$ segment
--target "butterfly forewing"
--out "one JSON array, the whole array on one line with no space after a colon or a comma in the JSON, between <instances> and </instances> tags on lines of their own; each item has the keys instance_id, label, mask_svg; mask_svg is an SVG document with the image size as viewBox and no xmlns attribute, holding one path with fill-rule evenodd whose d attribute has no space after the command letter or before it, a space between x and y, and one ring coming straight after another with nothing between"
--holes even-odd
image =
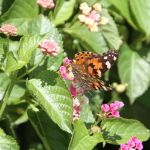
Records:
<instances>
[{"instance_id":1,"label":"butterfly forewing","mask_svg":"<svg viewBox=\"0 0 150 150\"><path fill-rule=\"evenodd\" d=\"M110 51L109 51L105 53L103 53L100 57L103 68L101 70L102 75L103 74L112 67L112 66L115 62L118 56L118 52L116 50L112 50Z\"/></svg>"}]
</instances>

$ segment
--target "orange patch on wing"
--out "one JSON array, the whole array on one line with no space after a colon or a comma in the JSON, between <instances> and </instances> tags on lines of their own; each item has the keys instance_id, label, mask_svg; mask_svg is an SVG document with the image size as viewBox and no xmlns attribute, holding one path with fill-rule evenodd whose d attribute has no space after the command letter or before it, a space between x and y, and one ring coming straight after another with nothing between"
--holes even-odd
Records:
<instances>
[{"instance_id":1,"label":"orange patch on wing","mask_svg":"<svg viewBox=\"0 0 150 150\"><path fill-rule=\"evenodd\" d=\"M88 68L88 72L92 77L93 73L93 69L90 65Z\"/></svg>"}]
</instances>

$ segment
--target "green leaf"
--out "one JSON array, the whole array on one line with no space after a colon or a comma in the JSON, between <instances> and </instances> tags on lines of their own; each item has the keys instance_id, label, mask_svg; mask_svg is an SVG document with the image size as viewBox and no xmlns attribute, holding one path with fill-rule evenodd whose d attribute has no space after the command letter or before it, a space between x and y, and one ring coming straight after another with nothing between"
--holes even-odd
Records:
<instances>
[{"instance_id":1,"label":"green leaf","mask_svg":"<svg viewBox=\"0 0 150 150\"><path fill-rule=\"evenodd\" d=\"M14 150L19 150L18 144L16 142L12 137L6 135L2 130L1 128L0 131L0 149L3 150L11 150L9 149Z\"/></svg>"},{"instance_id":2,"label":"green leaf","mask_svg":"<svg viewBox=\"0 0 150 150\"><path fill-rule=\"evenodd\" d=\"M139 55L137 54L139 53L135 52L126 45L124 44L121 49L121 51L118 62L119 74L120 78L122 82L122 83L126 83L128 84L127 91L126 91L128 96L129 96L131 103L133 103L137 97L138 97L144 93L147 89L149 87L150 77L150 64Z\"/></svg>"},{"instance_id":3,"label":"green leaf","mask_svg":"<svg viewBox=\"0 0 150 150\"><path fill-rule=\"evenodd\" d=\"M131 10L132 11L137 22L140 28L148 35L150 35L150 27L149 29L150 24L150 20L147 18L150 18L150 11L149 13L150 7L150 0L143 0L145 1L141 0L136 1L138 0L129 0L130 4Z\"/></svg>"},{"instance_id":4,"label":"green leaf","mask_svg":"<svg viewBox=\"0 0 150 150\"><path fill-rule=\"evenodd\" d=\"M73 110L72 105L72 99L68 90L65 85L65 84L55 72L45 71L46 72L42 72L37 79L33 79L29 80L27 84L28 88L36 97L38 101L42 107L48 114L51 118L61 129L71 133L71 126Z\"/></svg>"},{"instance_id":5,"label":"green leaf","mask_svg":"<svg viewBox=\"0 0 150 150\"><path fill-rule=\"evenodd\" d=\"M55 27L54 29L54 27L48 18L42 15L39 16L34 18L33 18L31 22L29 22L28 30L28 34L30 35L41 34L41 35L46 33L54 31L53 32L53 34L56 29Z\"/></svg>"},{"instance_id":6,"label":"green leaf","mask_svg":"<svg viewBox=\"0 0 150 150\"><path fill-rule=\"evenodd\" d=\"M39 42L42 40L43 36L35 35L33 36L25 36L21 38L18 52L18 57L16 58L13 53L14 52L9 51L7 55L6 68L5 67L6 72L11 72L19 69L26 65L30 60L32 56L33 52L34 51L35 51L38 46Z\"/></svg>"},{"instance_id":7,"label":"green leaf","mask_svg":"<svg viewBox=\"0 0 150 150\"><path fill-rule=\"evenodd\" d=\"M48 70L57 71L60 67L62 63L64 58L64 54L62 53L61 53L55 57L49 57L47 61L47 68Z\"/></svg>"},{"instance_id":8,"label":"green leaf","mask_svg":"<svg viewBox=\"0 0 150 150\"><path fill-rule=\"evenodd\" d=\"M107 50L108 48L103 36L101 32L93 32L89 31L87 27L84 25L83 25L78 21L77 21L69 28L65 28L64 31L80 41L80 44L86 49L90 51L92 51L96 53L101 53Z\"/></svg>"},{"instance_id":9,"label":"green leaf","mask_svg":"<svg viewBox=\"0 0 150 150\"><path fill-rule=\"evenodd\" d=\"M36 35L32 36L24 36L22 39L21 37L20 44L18 52L18 59L26 64L28 63L32 56L33 51L38 47L38 45L42 39L42 36Z\"/></svg>"},{"instance_id":10,"label":"green leaf","mask_svg":"<svg viewBox=\"0 0 150 150\"><path fill-rule=\"evenodd\" d=\"M36 0L25 0L21 1L19 0L15 0L14 2L6 13L1 17L0 22L6 23L10 23L15 25L16 26L18 30L17 29L17 34L21 35L23 34L27 34L28 22L29 22L35 17L38 15L38 5L36 4Z\"/></svg>"},{"instance_id":11,"label":"green leaf","mask_svg":"<svg viewBox=\"0 0 150 150\"><path fill-rule=\"evenodd\" d=\"M7 54L7 58L5 70L7 72L11 72L17 70L21 68L25 65L25 62L24 62L20 60L20 61L16 59L13 53L14 52L9 51Z\"/></svg>"},{"instance_id":12,"label":"green leaf","mask_svg":"<svg viewBox=\"0 0 150 150\"><path fill-rule=\"evenodd\" d=\"M100 26L101 30L102 33L105 39L109 46L109 48L114 49L119 49L120 46L122 42L119 36L118 30L116 25L112 17L111 17L106 9L103 9L102 13L100 14L103 16L109 19L109 21L106 25L102 25Z\"/></svg>"},{"instance_id":13,"label":"green leaf","mask_svg":"<svg viewBox=\"0 0 150 150\"><path fill-rule=\"evenodd\" d=\"M54 24L57 25L63 24L64 22L70 18L73 12L74 8L74 7L76 0L70 0L68 1L61 0L57 1L57 2L54 13Z\"/></svg>"},{"instance_id":14,"label":"green leaf","mask_svg":"<svg viewBox=\"0 0 150 150\"><path fill-rule=\"evenodd\" d=\"M16 84L13 88L9 98L7 104L11 105L16 104L21 101L23 96L24 96L25 92L25 88L18 84Z\"/></svg>"},{"instance_id":15,"label":"green leaf","mask_svg":"<svg viewBox=\"0 0 150 150\"><path fill-rule=\"evenodd\" d=\"M150 136L150 132L143 124L136 120L131 119L117 118L113 118L111 119L106 119L102 121L101 126L103 134L105 141L111 144L119 144L126 143L131 137L136 136L142 141L146 141Z\"/></svg>"},{"instance_id":16,"label":"green leaf","mask_svg":"<svg viewBox=\"0 0 150 150\"><path fill-rule=\"evenodd\" d=\"M78 120L79 121L75 121L73 134L70 143L68 150L92 150L98 143L103 142L104 139L103 138L101 134L99 133L97 133L92 136L91 137L88 133L88 131L85 126L83 122L82 124L82 122Z\"/></svg>"},{"instance_id":17,"label":"green leaf","mask_svg":"<svg viewBox=\"0 0 150 150\"><path fill-rule=\"evenodd\" d=\"M115 7L119 10L119 11L126 19L133 28L138 29L138 25L136 23L135 19L134 19L132 14L130 10L129 0L109 0L114 6Z\"/></svg>"},{"instance_id":18,"label":"green leaf","mask_svg":"<svg viewBox=\"0 0 150 150\"><path fill-rule=\"evenodd\" d=\"M79 4L84 3L84 2L88 3L89 6L91 6L99 1L97 0L78 0Z\"/></svg>"},{"instance_id":19,"label":"green leaf","mask_svg":"<svg viewBox=\"0 0 150 150\"><path fill-rule=\"evenodd\" d=\"M56 150L66 150L68 146L69 142L68 134L60 129L49 117L43 110L36 108L33 105L28 111L29 121L30 119L31 123L36 131L38 135L42 141L46 149L51 150L49 149Z\"/></svg>"},{"instance_id":20,"label":"green leaf","mask_svg":"<svg viewBox=\"0 0 150 150\"><path fill-rule=\"evenodd\" d=\"M87 104L82 104L81 107L81 111L80 118L83 122L90 123L94 123L95 119L90 108L89 104L85 103Z\"/></svg>"}]
</instances>

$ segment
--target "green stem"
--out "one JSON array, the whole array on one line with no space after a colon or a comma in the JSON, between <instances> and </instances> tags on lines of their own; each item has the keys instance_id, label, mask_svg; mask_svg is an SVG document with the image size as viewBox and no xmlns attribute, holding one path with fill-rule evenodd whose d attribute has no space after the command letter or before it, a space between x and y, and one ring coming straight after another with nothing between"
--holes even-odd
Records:
<instances>
[{"instance_id":1,"label":"green stem","mask_svg":"<svg viewBox=\"0 0 150 150\"><path fill-rule=\"evenodd\" d=\"M30 73L35 69L41 64L45 61L46 57L46 55L44 55L44 56L38 64L37 64L31 68L26 72L18 77L18 81L19 80L24 77Z\"/></svg>"},{"instance_id":2,"label":"green stem","mask_svg":"<svg viewBox=\"0 0 150 150\"><path fill-rule=\"evenodd\" d=\"M6 90L2 100L3 101L0 111L0 120L2 117L7 104L8 99L14 86L15 82L16 75L17 73L16 72L12 75L11 80L11 81Z\"/></svg>"}]
</instances>

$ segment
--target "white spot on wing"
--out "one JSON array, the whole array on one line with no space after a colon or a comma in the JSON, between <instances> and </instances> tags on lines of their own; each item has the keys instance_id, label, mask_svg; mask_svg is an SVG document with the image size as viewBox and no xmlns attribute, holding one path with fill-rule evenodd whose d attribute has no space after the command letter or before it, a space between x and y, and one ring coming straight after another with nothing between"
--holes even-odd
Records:
<instances>
[{"instance_id":1,"label":"white spot on wing","mask_svg":"<svg viewBox=\"0 0 150 150\"><path fill-rule=\"evenodd\" d=\"M107 67L107 69L110 69L111 67L111 65L109 61L105 61L107 62L105 63Z\"/></svg>"},{"instance_id":2,"label":"white spot on wing","mask_svg":"<svg viewBox=\"0 0 150 150\"><path fill-rule=\"evenodd\" d=\"M104 59L107 59L107 56L105 56Z\"/></svg>"},{"instance_id":3,"label":"white spot on wing","mask_svg":"<svg viewBox=\"0 0 150 150\"><path fill-rule=\"evenodd\" d=\"M114 55L113 60L115 61L117 59Z\"/></svg>"}]
</instances>

